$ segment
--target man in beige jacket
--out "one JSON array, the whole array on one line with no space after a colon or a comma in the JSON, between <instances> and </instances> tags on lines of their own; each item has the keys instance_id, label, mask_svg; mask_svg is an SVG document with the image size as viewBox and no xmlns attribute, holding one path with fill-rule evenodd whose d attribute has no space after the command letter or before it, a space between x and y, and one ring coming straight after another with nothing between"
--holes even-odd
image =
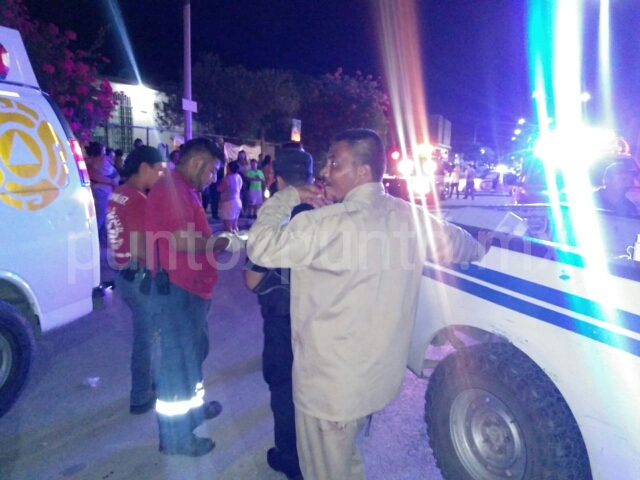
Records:
<instances>
[{"instance_id":1,"label":"man in beige jacket","mask_svg":"<svg viewBox=\"0 0 640 480\"><path fill-rule=\"evenodd\" d=\"M486 251L466 231L437 219L423 209L387 195L381 182L386 166L385 151L379 136L371 130L359 129L344 132L334 139L321 174L325 192L313 186L288 187L279 192L262 207L249 235L247 251L252 262L269 267L291 268L291 297L292 343L294 355L293 383L298 451L305 480L364 479L364 469L355 439L366 423L367 416L385 407L398 393L404 377L423 264L426 258L456 263L478 260ZM301 213L289 222L291 210L300 203L312 204L316 209Z\"/></svg>"}]
</instances>

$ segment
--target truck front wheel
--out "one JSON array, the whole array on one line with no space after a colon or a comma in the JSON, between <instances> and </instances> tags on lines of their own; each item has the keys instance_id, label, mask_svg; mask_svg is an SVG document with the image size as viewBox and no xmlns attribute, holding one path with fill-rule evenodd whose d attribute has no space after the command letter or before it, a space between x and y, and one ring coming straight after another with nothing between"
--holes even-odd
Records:
<instances>
[{"instance_id":1,"label":"truck front wheel","mask_svg":"<svg viewBox=\"0 0 640 480\"><path fill-rule=\"evenodd\" d=\"M26 382L30 368L35 348L35 342L32 328L28 321L20 311L6 303L0 301L0 418L4 415L16 401Z\"/></svg>"},{"instance_id":2,"label":"truck front wheel","mask_svg":"<svg viewBox=\"0 0 640 480\"><path fill-rule=\"evenodd\" d=\"M590 480L591 476L587 452L577 424L564 398L546 374L531 359L509 344L480 344L457 352L444 359L436 368L431 376L426 394L425 417L430 444L439 467L446 480L548 480L561 478L568 480Z\"/></svg>"}]
</instances>

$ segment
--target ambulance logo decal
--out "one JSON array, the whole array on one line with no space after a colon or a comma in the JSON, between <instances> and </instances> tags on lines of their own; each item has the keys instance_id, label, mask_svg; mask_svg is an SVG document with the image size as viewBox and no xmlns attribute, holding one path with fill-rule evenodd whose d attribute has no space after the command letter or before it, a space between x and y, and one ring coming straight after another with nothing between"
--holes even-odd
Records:
<instances>
[{"instance_id":1,"label":"ambulance logo decal","mask_svg":"<svg viewBox=\"0 0 640 480\"><path fill-rule=\"evenodd\" d=\"M37 112L22 103L4 98L0 98L0 201L12 207L23 210L36 211L48 206L58 198L60 191L68 182L68 167L63 148L59 138L48 121L41 120Z\"/></svg>"}]
</instances>

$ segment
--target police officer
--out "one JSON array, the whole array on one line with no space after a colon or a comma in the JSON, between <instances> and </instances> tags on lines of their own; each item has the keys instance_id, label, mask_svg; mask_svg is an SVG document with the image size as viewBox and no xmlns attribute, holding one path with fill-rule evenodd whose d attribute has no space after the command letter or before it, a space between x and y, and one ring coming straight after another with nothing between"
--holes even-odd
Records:
<instances>
[{"instance_id":1,"label":"police officer","mask_svg":"<svg viewBox=\"0 0 640 480\"><path fill-rule=\"evenodd\" d=\"M153 408L155 401L155 394L152 387L151 361L152 357L152 340L155 332L147 302L149 297L142 294L139 289L146 263L145 240L145 211L147 199L146 193L164 173L166 165L158 149L146 146L141 146L130 153L125 161L126 183L115 189L108 198L107 223L109 244L113 254L114 265L118 273L115 279L116 292L131 309L133 322L133 345L131 359L131 377L130 414L142 414Z\"/></svg>"},{"instance_id":2,"label":"police officer","mask_svg":"<svg viewBox=\"0 0 640 480\"><path fill-rule=\"evenodd\" d=\"M160 437L159 450L165 454L201 456L211 451L215 445L209 438L196 437L192 432L203 420L215 418L223 409L219 402L205 402L202 364L208 353L209 345L207 327L207 316L217 275L214 253L225 249L229 244L229 238L217 238L212 235L200 198L200 192L212 181L218 162L224 159L222 153L209 139L197 138L184 143L180 161L174 170L167 171L165 175L150 191L146 209L147 245L147 259L151 261L154 278L150 285L151 301L157 310L153 315L160 331L161 355L156 378L156 408Z\"/></svg>"},{"instance_id":3,"label":"police officer","mask_svg":"<svg viewBox=\"0 0 640 480\"><path fill-rule=\"evenodd\" d=\"M271 407L274 418L274 434L275 446L267 451L268 464L275 470L286 474L289 479L302 479L296 445L295 414L292 391L292 374L293 356L291 340L289 269L267 269L248 261L245 267L245 280L247 285L258 297L264 322L263 376L271 392ZM275 172L278 191L289 185L298 186L311 184L313 180L313 160L310 154L294 148L282 150L275 160ZM301 204L294 208L291 214L292 218L300 212L312 209L311 205Z\"/></svg>"}]
</instances>

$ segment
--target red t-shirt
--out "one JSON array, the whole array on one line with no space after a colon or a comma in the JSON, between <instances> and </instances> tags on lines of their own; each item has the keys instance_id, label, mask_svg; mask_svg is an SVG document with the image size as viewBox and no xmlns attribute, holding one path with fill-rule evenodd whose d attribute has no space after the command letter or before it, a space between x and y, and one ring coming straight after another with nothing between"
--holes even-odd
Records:
<instances>
[{"instance_id":1,"label":"red t-shirt","mask_svg":"<svg viewBox=\"0 0 640 480\"><path fill-rule=\"evenodd\" d=\"M171 282L193 294L210 300L217 277L215 257L212 253L206 254L190 254L175 251L168 241L169 235L178 230L193 230L200 233L205 238L211 236L211 230L197 190L182 174L174 170L168 172L155 183L148 196L146 208L147 254L148 264L155 273L158 256L160 266L169 273Z\"/></svg>"},{"instance_id":2,"label":"red t-shirt","mask_svg":"<svg viewBox=\"0 0 640 480\"><path fill-rule=\"evenodd\" d=\"M145 232L145 210L147 198L144 193L126 185L122 185L114 190L110 195L108 200L107 217L107 224L109 244L115 256L116 268L122 268L126 267L131 258L131 252L130 237L132 232ZM138 259L138 265L144 266L144 259Z\"/></svg>"}]
</instances>

